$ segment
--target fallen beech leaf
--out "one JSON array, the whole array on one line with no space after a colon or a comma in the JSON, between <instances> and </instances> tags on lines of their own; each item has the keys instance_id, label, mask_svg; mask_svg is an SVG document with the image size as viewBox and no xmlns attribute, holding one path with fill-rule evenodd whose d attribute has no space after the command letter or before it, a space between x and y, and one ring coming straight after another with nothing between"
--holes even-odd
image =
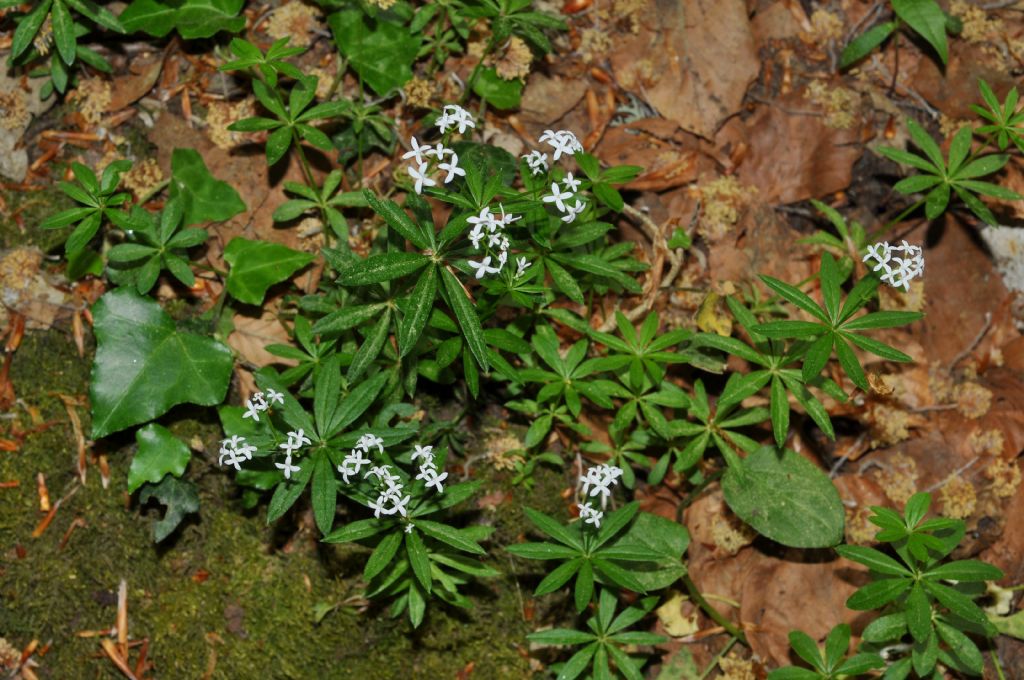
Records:
<instances>
[{"instance_id":1,"label":"fallen beech leaf","mask_svg":"<svg viewBox=\"0 0 1024 680\"><path fill-rule=\"evenodd\" d=\"M725 120L738 112L747 89L759 73L760 65L748 17L747 6L743 0L656 0L652 12L657 18L657 28L642 28L636 36L624 40L611 59L617 81L627 89L643 91L645 100L663 117L676 122L686 130L710 139Z\"/></svg>"}]
</instances>

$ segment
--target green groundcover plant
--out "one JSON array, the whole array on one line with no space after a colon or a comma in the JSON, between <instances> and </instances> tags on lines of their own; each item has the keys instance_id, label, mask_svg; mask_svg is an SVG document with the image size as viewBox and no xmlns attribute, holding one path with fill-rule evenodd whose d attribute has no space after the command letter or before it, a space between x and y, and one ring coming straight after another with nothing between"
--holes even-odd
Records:
<instances>
[{"instance_id":1,"label":"green groundcover plant","mask_svg":"<svg viewBox=\"0 0 1024 680\"><path fill-rule=\"evenodd\" d=\"M795 654L809 666L776 669L771 678L847 678L885 668L885 678L932 677L941 667L978 675L983 667L978 641L995 633L976 604L982 582L1002 577L998 569L973 560L946 561L965 535L962 521L926 517L931 497L914 495L902 513L874 507L882 549L843 544L845 511L837 489L822 467L788 446L796 423L837 438L827 406L870 390L864 361L909 362L913 358L878 338L878 332L915 324L921 313L881 309L879 287L907 290L925 276L923 248L873 235L824 204L814 203L835 230L804 239L821 249L816 275L798 284L763 275L749 295L725 298L735 333L709 333L671 327L657 311L631 315L619 310L599 330L593 323L605 298L645 294L638 277L649 268L614 227L627 205L620 189L640 175L640 167L603 165L569 130L545 130L521 157L480 140L484 107L513 108L520 99L522 79L501 79L486 58L515 37L541 56L564 23L521 0L396 3L390 8L334 0L321 2L342 66L360 83L357 96L339 96L340 72L325 98L319 81L295 65L305 50L284 39L265 45L246 38L242 0L189 3L132 0L117 17L85 0L48 0L17 16L11 59L21 67L48 65L53 88L63 92L77 60L98 68L100 57L78 41L92 28L203 40L223 34L221 71L253 93L259 110L230 126L262 146L268 167L297 161L303 181L282 184L288 198L273 213L279 227L312 215L321 225L324 247L315 254L239 236L224 245L222 270L201 261L212 227L248 209L236 189L214 176L195 149L174 150L169 182L137 202L120 186L132 163L118 160L98 172L78 162L60 188L74 206L44 220L42 229L64 230L69 277L104 276L110 287L92 309L97 346L90 387L93 439L135 434L128 490L168 507L153 536L165 541L200 504L196 488L185 476L193 453L165 427L178 404L215 407L224 433L216 460L234 474L245 508L264 507L269 523L308 506L323 542L361 546L364 594L419 627L433 606L470 607L469 593L512 567L532 580L538 562L545 571L532 587L536 597L565 598L581 628L540 629L529 637L536 644L575 648L555 670L560 678L639 678L661 636L638 629L665 589L681 583L708 615L741 642L745 635L705 602L687 574L688 531L677 521L642 511L632 494L639 486L677 482L691 500L716 481L731 511L766 540L793 548L830 549L869 568L872 580L847 601L850 609L879 612L850 654L851 628L840 624L826 637L824 654L804 632L790 635ZM982 198L1021 198L989 180L1024 143L1016 89L1001 102L982 82L981 126L958 130L945 153L920 125L907 123L916 152L882 147L881 156L919 171L893 187L914 199L895 223L921 209L929 221L961 206L989 224L996 218ZM577 451L575 488L564 516L524 508L536 535L496 552L491 528L477 523L470 501L482 484L468 471L466 431L488 403L502 405L523 433L512 482L529 488L538 465L565 466ZM396 126L386 107L415 72L432 76L451 56L465 51L475 26L487 27L484 54L475 64L460 100L430 111L410 127ZM252 368L257 391L228 404L232 373L239 360L225 342L234 312L262 306L273 295L292 341L265 347L281 364ZM945 24L929 4L893 3L898 22L854 42L861 58L905 22L945 57ZM173 316L150 295L161 281L181 292L205 281L219 283L217 300L201 314ZM365 187L361 161L372 150L397 156L393 183L380 190ZM316 288L300 294L287 283L316 259L325 267ZM310 159L315 150L337 160L337 167L319 174ZM44 27L50 25L55 51L46 60ZM692 245L684 232L671 247ZM456 409L432 409L442 399Z\"/></svg>"}]
</instances>

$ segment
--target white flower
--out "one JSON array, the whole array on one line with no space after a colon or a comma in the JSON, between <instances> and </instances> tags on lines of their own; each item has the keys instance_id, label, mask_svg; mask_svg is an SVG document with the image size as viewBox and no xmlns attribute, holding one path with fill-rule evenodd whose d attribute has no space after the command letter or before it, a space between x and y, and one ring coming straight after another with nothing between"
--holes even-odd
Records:
<instances>
[{"instance_id":1,"label":"white flower","mask_svg":"<svg viewBox=\"0 0 1024 680\"><path fill-rule=\"evenodd\" d=\"M245 445L245 438L234 434L231 438L222 441L220 450L218 464L223 465L226 463L234 466L237 471L241 469L240 463L244 460L252 460L252 454L256 452L256 448L250 445Z\"/></svg>"},{"instance_id":2,"label":"white flower","mask_svg":"<svg viewBox=\"0 0 1024 680\"><path fill-rule=\"evenodd\" d=\"M446 133L451 126L456 126L460 134L464 133L466 129L475 127L471 114L460 106L456 105L446 105L443 109L443 115L437 119L436 123L439 129L442 133Z\"/></svg>"},{"instance_id":3,"label":"white flower","mask_svg":"<svg viewBox=\"0 0 1024 680\"><path fill-rule=\"evenodd\" d=\"M481 241L484 235L482 225L477 224L469 234L469 238L475 250L480 248L480 241Z\"/></svg>"},{"instance_id":4,"label":"white flower","mask_svg":"<svg viewBox=\"0 0 1024 680\"><path fill-rule=\"evenodd\" d=\"M564 203L565 200L572 198L572 193L568 192L561 192L557 183L552 182L551 187L551 194L542 197L542 201L546 203L554 203L559 212L565 213L567 209Z\"/></svg>"},{"instance_id":5,"label":"white flower","mask_svg":"<svg viewBox=\"0 0 1024 680\"><path fill-rule=\"evenodd\" d=\"M304 435L304 430L300 428L296 431L288 432L287 435L289 439L289 442L294 442L293 448L300 448L303 444L307 445L312 443L310 439Z\"/></svg>"},{"instance_id":6,"label":"white flower","mask_svg":"<svg viewBox=\"0 0 1024 680\"><path fill-rule=\"evenodd\" d=\"M424 164L423 154L430 154L430 146L420 146L415 136L410 138L411 150L405 153L401 158L404 160L414 158L417 164Z\"/></svg>"},{"instance_id":7,"label":"white flower","mask_svg":"<svg viewBox=\"0 0 1024 680\"><path fill-rule=\"evenodd\" d=\"M411 458L413 462L421 458L426 462L433 462L433 455L432 446L423 446L416 444L413 452Z\"/></svg>"},{"instance_id":8,"label":"white flower","mask_svg":"<svg viewBox=\"0 0 1024 680\"><path fill-rule=\"evenodd\" d=\"M374 517L379 519L381 512L388 514L393 514L386 511L383 506L389 499L384 495L380 495L376 501L370 501L367 506L374 511Z\"/></svg>"},{"instance_id":9,"label":"white flower","mask_svg":"<svg viewBox=\"0 0 1024 680\"><path fill-rule=\"evenodd\" d=\"M569 172L564 179L563 183L566 189L570 191L575 192L579 191L579 189L581 182L580 180L574 178L573 173Z\"/></svg>"},{"instance_id":10,"label":"white flower","mask_svg":"<svg viewBox=\"0 0 1024 680\"><path fill-rule=\"evenodd\" d=\"M603 508L611 494L610 486L617 483L622 474L622 470L615 466L603 464L598 466L589 468L585 476L581 477L582 491L583 495L593 497L600 495Z\"/></svg>"},{"instance_id":11,"label":"white flower","mask_svg":"<svg viewBox=\"0 0 1024 680\"><path fill-rule=\"evenodd\" d=\"M271 404L274 403L284 404L284 399L283 394L271 388L268 389L266 394L267 398Z\"/></svg>"},{"instance_id":12,"label":"white flower","mask_svg":"<svg viewBox=\"0 0 1024 680\"><path fill-rule=\"evenodd\" d=\"M566 223L572 223L576 218L580 214L585 210L586 205L582 200L577 199L574 206L567 206L567 210L566 214L562 216L561 220Z\"/></svg>"},{"instance_id":13,"label":"white flower","mask_svg":"<svg viewBox=\"0 0 1024 680\"><path fill-rule=\"evenodd\" d=\"M467 218L468 223L475 226L488 227L494 223L494 217L489 207L484 206L478 215Z\"/></svg>"},{"instance_id":14,"label":"white flower","mask_svg":"<svg viewBox=\"0 0 1024 680\"><path fill-rule=\"evenodd\" d=\"M499 273L503 268L507 261L508 257L508 253L507 248L503 248L499 253L498 258L498 265Z\"/></svg>"},{"instance_id":15,"label":"white flower","mask_svg":"<svg viewBox=\"0 0 1024 680\"><path fill-rule=\"evenodd\" d=\"M361 436L357 443L357 447L362 449L367 452L375 445L378 449L379 453L384 454L383 439L374 435L371 433L366 433Z\"/></svg>"},{"instance_id":16,"label":"white flower","mask_svg":"<svg viewBox=\"0 0 1024 680\"><path fill-rule=\"evenodd\" d=\"M404 532L408 534L413 532L414 527L414 523L410 522L405 525Z\"/></svg>"},{"instance_id":17,"label":"white flower","mask_svg":"<svg viewBox=\"0 0 1024 680\"><path fill-rule=\"evenodd\" d=\"M548 171L548 161L547 154L537 150L535 150L522 157L525 161L530 169L532 175L538 175Z\"/></svg>"},{"instance_id":18,"label":"white flower","mask_svg":"<svg viewBox=\"0 0 1024 680\"><path fill-rule=\"evenodd\" d=\"M499 204L500 211L502 216L499 223L506 226L522 218L522 215L517 216L510 213L506 214L504 210L503 204Z\"/></svg>"},{"instance_id":19,"label":"white flower","mask_svg":"<svg viewBox=\"0 0 1024 680\"><path fill-rule=\"evenodd\" d=\"M441 482L448 477L448 473L446 472L439 474L435 471L433 471L433 475L430 479L426 480L426 488L435 488L439 494L444 492Z\"/></svg>"},{"instance_id":20,"label":"white flower","mask_svg":"<svg viewBox=\"0 0 1024 680\"><path fill-rule=\"evenodd\" d=\"M546 130L541 136L539 141L544 142L553 147L553 160L557 161L563 153L570 156L583 150L582 146L576 137L571 131L565 130L558 131Z\"/></svg>"},{"instance_id":21,"label":"white flower","mask_svg":"<svg viewBox=\"0 0 1024 680\"><path fill-rule=\"evenodd\" d=\"M446 154L450 154L454 155L454 151L443 146L442 142L438 142L434 147L427 147L424 153L428 156L432 156L440 160L443 159Z\"/></svg>"},{"instance_id":22,"label":"white flower","mask_svg":"<svg viewBox=\"0 0 1024 680\"><path fill-rule=\"evenodd\" d=\"M600 523L603 517L603 512L597 510L591 506L590 502L581 504L577 504L580 518L584 520L585 523L594 525L596 528L600 528Z\"/></svg>"},{"instance_id":23,"label":"white flower","mask_svg":"<svg viewBox=\"0 0 1024 680\"><path fill-rule=\"evenodd\" d=\"M475 279L481 279L488 274L498 273L501 270L490 266L492 257L488 255L484 257L481 262L477 262L470 260L466 261L470 268L476 270Z\"/></svg>"},{"instance_id":24,"label":"white flower","mask_svg":"<svg viewBox=\"0 0 1024 680\"><path fill-rule=\"evenodd\" d=\"M489 234L488 239L488 247L492 247L499 246L507 240L501 232L499 232L495 229Z\"/></svg>"},{"instance_id":25,"label":"white flower","mask_svg":"<svg viewBox=\"0 0 1024 680\"><path fill-rule=\"evenodd\" d=\"M408 169L409 174L415 181L414 191L418 194L422 193L423 186L436 186L437 181L426 176L427 170L427 163L420 163L418 169L415 169L410 166Z\"/></svg>"},{"instance_id":26,"label":"white flower","mask_svg":"<svg viewBox=\"0 0 1024 680\"><path fill-rule=\"evenodd\" d=\"M296 465L292 465L292 458L289 452L284 463L275 463L275 467L282 470L286 479L290 479L292 472L300 472L300 467Z\"/></svg>"},{"instance_id":27,"label":"white flower","mask_svg":"<svg viewBox=\"0 0 1024 680\"><path fill-rule=\"evenodd\" d=\"M437 165L439 169L448 172L443 182L446 184L449 183L457 176L466 176L466 171L458 166L458 156L452 151L452 160L448 163L442 162Z\"/></svg>"},{"instance_id":28,"label":"white flower","mask_svg":"<svg viewBox=\"0 0 1024 680\"><path fill-rule=\"evenodd\" d=\"M269 408L262 392L258 392L245 402L247 409L242 418L252 418L255 422L259 422L258 412L265 412Z\"/></svg>"},{"instance_id":29,"label":"white flower","mask_svg":"<svg viewBox=\"0 0 1024 680\"><path fill-rule=\"evenodd\" d=\"M367 472L366 476L368 477L372 475L378 477L378 480L391 480L393 476L388 465L374 466Z\"/></svg>"},{"instance_id":30,"label":"white flower","mask_svg":"<svg viewBox=\"0 0 1024 680\"><path fill-rule=\"evenodd\" d=\"M517 266L517 270L514 278L519 279L533 263L527 261L525 257L521 256L516 261Z\"/></svg>"},{"instance_id":31,"label":"white flower","mask_svg":"<svg viewBox=\"0 0 1024 680\"><path fill-rule=\"evenodd\" d=\"M338 471L342 474L345 484L349 483L348 477L359 473L363 465L370 465L371 461L363 456L365 449L356 447L352 449L350 453L346 456L341 465L337 466Z\"/></svg>"},{"instance_id":32,"label":"white flower","mask_svg":"<svg viewBox=\"0 0 1024 680\"><path fill-rule=\"evenodd\" d=\"M407 516L406 508L411 498L409 494L400 499L396 497L391 498L393 505L390 511L384 511L388 514L395 514L396 512L403 517Z\"/></svg>"}]
</instances>

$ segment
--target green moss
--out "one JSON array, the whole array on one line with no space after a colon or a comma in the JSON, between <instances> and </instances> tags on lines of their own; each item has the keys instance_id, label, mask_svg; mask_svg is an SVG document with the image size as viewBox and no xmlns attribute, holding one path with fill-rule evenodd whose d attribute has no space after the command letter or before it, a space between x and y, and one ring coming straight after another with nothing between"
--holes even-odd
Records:
<instances>
[{"instance_id":1,"label":"green moss","mask_svg":"<svg viewBox=\"0 0 1024 680\"><path fill-rule=\"evenodd\" d=\"M150 522L160 508L138 508L124 493L133 440L129 432L96 446L108 453L111 472L110 488L103 489L97 467L90 466L86 485L79 485L74 470L75 445L64 407L53 392L82 395L87 389L89 361L78 358L71 339L59 331L27 335L13 362L11 374L19 397L53 425L29 436L17 453L0 453L0 481L19 480L19 487L0 489L0 543L24 548L24 559L12 548L0 554L0 632L19 648L34 638L51 642L50 651L41 660L40 678L121 677L109 660L98 656L98 639L76 636L77 631L109 629L116 621L116 592L121 579L127 581L130 637L147 639L157 678L198 678L213 666L213 678L449 678L472 662L474 680L528 677L530 668L521 651L532 624L522 621L522 599L532 589L510 575L475 585L468 591L475 605L467 612L433 604L421 629L413 631L405 618L389 619L384 608L375 604L362 614L340 606L315 625L312 615L317 604L338 605L360 592L359 572L363 558L347 559L352 547L320 545L304 512L298 511L298 532L283 525L266 527L264 511L243 511L234 482L213 465L218 428L208 412L187 408L175 410L163 421L185 442L200 437L210 454L195 454L187 475L200 489L201 511L161 546L152 544ZM522 531L521 490L511 489L515 501L503 504L495 516L482 512L478 519L495 523L501 537L513 540ZM48 529L36 540L30 536L41 518L34 478L44 472L53 500L65 498ZM534 492L556 499L565 478L555 472L541 472ZM507 573L512 564L500 550L494 550L491 564ZM74 518L84 519L61 551L60 542ZM86 408L79 411L88 432Z\"/></svg>"},{"instance_id":2,"label":"green moss","mask_svg":"<svg viewBox=\"0 0 1024 680\"><path fill-rule=\"evenodd\" d=\"M47 252L63 243L71 232L71 227L53 230L44 230L39 227L43 220L56 213L76 205L53 184L39 191L0 190L0 197L7 206L5 210L0 211L0 248L5 249L20 246L35 246Z\"/></svg>"}]
</instances>

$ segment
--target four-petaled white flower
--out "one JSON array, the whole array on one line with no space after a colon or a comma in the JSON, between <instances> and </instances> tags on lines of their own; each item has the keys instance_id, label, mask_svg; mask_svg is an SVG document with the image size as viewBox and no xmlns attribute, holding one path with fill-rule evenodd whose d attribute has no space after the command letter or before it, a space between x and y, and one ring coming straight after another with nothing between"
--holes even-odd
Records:
<instances>
[{"instance_id":1,"label":"four-petaled white flower","mask_svg":"<svg viewBox=\"0 0 1024 680\"><path fill-rule=\"evenodd\" d=\"M577 199L574 206L567 206L567 212L562 216L561 220L566 223L572 223L576 218L580 214L585 210L586 205L582 200Z\"/></svg>"},{"instance_id":2,"label":"four-petaled white flower","mask_svg":"<svg viewBox=\"0 0 1024 680\"><path fill-rule=\"evenodd\" d=\"M439 160L443 159L445 155L450 154L454 155L454 151L443 146L442 142L437 142L436 146L425 149L425 155L434 157Z\"/></svg>"},{"instance_id":3,"label":"four-petaled white flower","mask_svg":"<svg viewBox=\"0 0 1024 680\"><path fill-rule=\"evenodd\" d=\"M490 255L489 255L484 257L482 261L478 262L470 260L466 261L469 267L475 270L475 279L481 279L488 274L498 273L501 269L489 266L492 259Z\"/></svg>"},{"instance_id":4,"label":"four-petaled white flower","mask_svg":"<svg viewBox=\"0 0 1024 680\"><path fill-rule=\"evenodd\" d=\"M284 463L275 463L275 467L282 470L286 479L290 479L292 473L299 472L301 468L298 466L292 464L292 458L290 454L288 454L285 459Z\"/></svg>"},{"instance_id":5,"label":"four-petaled white flower","mask_svg":"<svg viewBox=\"0 0 1024 680\"><path fill-rule=\"evenodd\" d=\"M466 176L466 171L457 165L458 161L458 156L452 151L452 159L449 163L442 162L438 164L438 168L448 173L443 181L446 184L450 183L457 176Z\"/></svg>"},{"instance_id":6,"label":"four-petaled white flower","mask_svg":"<svg viewBox=\"0 0 1024 680\"><path fill-rule=\"evenodd\" d=\"M561 192L557 183L552 182L551 187L551 194L542 197L542 201L546 203L554 203L559 212L565 213L567 211L564 201L573 197L571 192Z\"/></svg>"},{"instance_id":7,"label":"four-petaled white flower","mask_svg":"<svg viewBox=\"0 0 1024 680\"><path fill-rule=\"evenodd\" d=\"M404 532L408 534L412 532L414 528L414 524L412 522L408 522L405 526L404 528Z\"/></svg>"},{"instance_id":8,"label":"four-petaled white flower","mask_svg":"<svg viewBox=\"0 0 1024 680\"><path fill-rule=\"evenodd\" d=\"M267 390L266 396L269 404L275 403L284 404L284 399L283 394L271 388Z\"/></svg>"},{"instance_id":9,"label":"four-petaled white flower","mask_svg":"<svg viewBox=\"0 0 1024 680\"><path fill-rule=\"evenodd\" d=\"M574 192L578 191L581 184L580 180L574 178L573 173L569 172L563 180L563 183L567 190Z\"/></svg>"},{"instance_id":10,"label":"four-petaled white flower","mask_svg":"<svg viewBox=\"0 0 1024 680\"><path fill-rule=\"evenodd\" d=\"M424 186L436 186L437 181L427 176L427 163L420 163L418 169L414 169L411 165L408 169L409 174L415 181L414 189L417 194L421 194Z\"/></svg>"},{"instance_id":11,"label":"four-petaled white flower","mask_svg":"<svg viewBox=\"0 0 1024 680\"><path fill-rule=\"evenodd\" d=\"M448 473L446 472L439 474L435 471L432 471L433 473L432 477L426 480L426 488L435 488L438 493L443 493L443 488L441 482L448 477Z\"/></svg>"},{"instance_id":12,"label":"four-petaled white flower","mask_svg":"<svg viewBox=\"0 0 1024 680\"><path fill-rule=\"evenodd\" d=\"M433 462L433 446L424 446L416 444L410 459L414 462L421 458L426 462Z\"/></svg>"},{"instance_id":13,"label":"four-petaled white flower","mask_svg":"<svg viewBox=\"0 0 1024 680\"><path fill-rule=\"evenodd\" d=\"M525 257L521 256L517 260L517 270L515 274L516 279L520 278L533 263L527 261Z\"/></svg>"},{"instance_id":14,"label":"four-petaled white flower","mask_svg":"<svg viewBox=\"0 0 1024 680\"><path fill-rule=\"evenodd\" d=\"M472 244L474 249L479 249L480 243L484 236L483 225L478 224L474 226L469 235L469 239Z\"/></svg>"},{"instance_id":15,"label":"four-petaled white flower","mask_svg":"<svg viewBox=\"0 0 1024 680\"><path fill-rule=\"evenodd\" d=\"M414 158L417 164L422 164L425 162L423 158L423 154L429 154L431 148L429 145L425 146L420 146L415 136L410 137L411 150L405 153L401 158L404 160Z\"/></svg>"}]
</instances>

